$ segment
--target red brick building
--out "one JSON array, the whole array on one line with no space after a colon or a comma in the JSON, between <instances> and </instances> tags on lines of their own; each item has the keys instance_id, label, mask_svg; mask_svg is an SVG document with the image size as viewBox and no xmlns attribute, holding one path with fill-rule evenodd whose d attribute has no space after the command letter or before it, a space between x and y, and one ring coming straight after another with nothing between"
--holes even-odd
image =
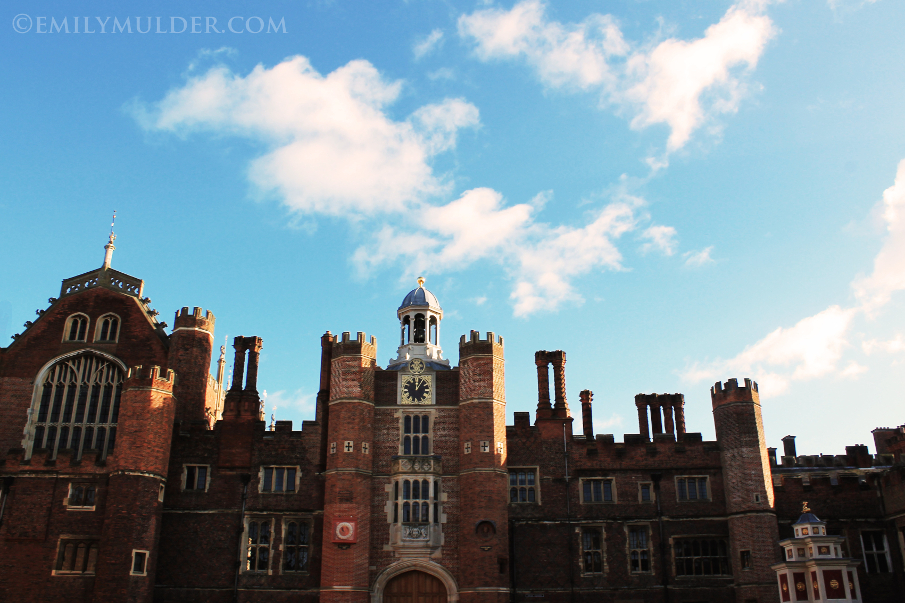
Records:
<instances>
[{"instance_id":1,"label":"red brick building","mask_svg":"<svg viewBox=\"0 0 905 603\"><path fill-rule=\"evenodd\" d=\"M236 337L232 384L224 384L225 360L222 349L216 377L211 375L215 317L199 308L178 310L172 330L155 318L141 280L111 269L112 236L102 268L63 281L61 292L0 354L0 447L5 453L0 494L0 601L71 601L425 603L530 601L780 601L777 578L770 566L780 561L779 538L788 538L804 499L826 523L828 534L845 536L844 554L861 561L857 574L865 601L901 601L905 518L905 430L877 429L877 456L856 445L839 456L796 456L791 435L781 460L765 443L757 383L732 379L711 389L717 441L686 430L682 394L636 395L640 432L617 443L611 435L593 434L591 391L580 392L580 420L575 423L566 397L565 352L537 352L538 402L533 424L529 413L515 413L514 425L505 425L504 342L497 334L472 332L459 339L457 366L444 357L440 342L442 308L420 281L397 311L401 334L396 358L386 368L376 365L377 341L362 334L323 335L321 371L315 418L295 430L288 420L265 426L256 382L262 339Z\"/></svg>"}]
</instances>

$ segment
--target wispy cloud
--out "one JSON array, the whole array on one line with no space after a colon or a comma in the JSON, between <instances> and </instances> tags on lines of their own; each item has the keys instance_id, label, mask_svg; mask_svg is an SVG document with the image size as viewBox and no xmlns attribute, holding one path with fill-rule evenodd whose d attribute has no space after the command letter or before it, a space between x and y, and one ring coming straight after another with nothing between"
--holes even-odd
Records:
<instances>
[{"instance_id":1,"label":"wispy cloud","mask_svg":"<svg viewBox=\"0 0 905 603\"><path fill-rule=\"evenodd\" d=\"M542 192L527 202L508 204L500 192L487 188L474 188L447 202L449 179L434 173L430 160L455 148L460 131L480 125L478 109L464 99L448 99L418 108L402 121L389 117L388 109L398 97L402 83L386 81L370 62L354 61L325 76L317 72L304 57L293 57L271 68L260 66L244 77L220 65L192 78L154 104L133 103L132 112L147 130L187 136L198 131L245 137L262 143L266 151L251 162L249 174L256 195L276 197L289 211L291 221L311 221L320 216L336 216L353 221L369 219L369 233L350 259L363 276L388 265L408 266L402 277L462 270L480 261L501 267L512 282L510 297L516 316L526 316L539 311L557 309L564 301L583 302L577 279L593 270L621 270L623 258L616 244L621 235L646 225L650 221L641 198L618 192L611 202L588 211L578 225L548 224L538 217L549 194ZM657 224L641 234L649 248L669 255L675 252L675 228Z\"/></svg>"},{"instance_id":2,"label":"wispy cloud","mask_svg":"<svg viewBox=\"0 0 905 603\"><path fill-rule=\"evenodd\" d=\"M690 382L719 379L729 375L750 375L761 381L762 396L777 395L787 390L791 382L811 380L835 372L842 378L857 378L869 369L853 360L843 368L839 368L845 350L851 347L850 330L853 319L860 314L872 319L890 301L894 292L905 290L905 159L898 164L894 185L884 191L881 202L882 214L887 230L887 236L874 260L874 269L871 275L857 278L851 283L859 304L848 309L834 305L813 316L802 319L791 328L778 328L732 358L690 363L681 373L682 378ZM878 350L891 353L905 350L905 342L899 334L895 339L884 341L875 339L864 341L860 347L867 356Z\"/></svg>"},{"instance_id":3,"label":"wispy cloud","mask_svg":"<svg viewBox=\"0 0 905 603\"><path fill-rule=\"evenodd\" d=\"M696 130L719 114L735 112L747 91L745 74L755 68L768 42L776 33L772 21L763 13L767 2L741 1L729 8L720 21L707 29L702 37L692 40L669 39L645 44L626 42L617 20L610 15L592 14L580 23L562 23L548 18L545 4L537 0L523 0L509 10L495 8L479 10L459 18L459 35L473 42L476 56L485 61L496 59L521 59L528 63L546 86L599 92L603 106L613 105L634 115L631 121L632 128L640 129L656 124L667 124L671 130L664 157L652 160L652 169L662 168L666 162L665 156L683 147Z\"/></svg>"},{"instance_id":4,"label":"wispy cloud","mask_svg":"<svg viewBox=\"0 0 905 603\"><path fill-rule=\"evenodd\" d=\"M639 218L637 210L644 203L639 198L625 197L591 213L584 227L554 226L537 221L535 215L538 202L506 205L500 193L488 188L467 190L460 198L440 207L432 207L424 213L410 216L418 225L419 235L400 236L399 227L387 225L377 232L372 240L354 253L353 260L364 273L382 264L404 258L410 269L405 279L418 272L463 269L477 260L488 259L505 267L514 284L511 296L516 316L525 316L541 310L553 310L567 300L582 302L583 298L574 285L574 279L594 269L622 270L622 256L614 242L625 233L636 228Z\"/></svg>"},{"instance_id":5,"label":"wispy cloud","mask_svg":"<svg viewBox=\"0 0 905 603\"><path fill-rule=\"evenodd\" d=\"M870 355L877 351L881 351L887 353L896 353L905 351L905 340L901 334L898 334L893 340L882 341L875 339L867 340L862 343L862 349L866 355Z\"/></svg>"},{"instance_id":6,"label":"wispy cloud","mask_svg":"<svg viewBox=\"0 0 905 603\"><path fill-rule=\"evenodd\" d=\"M642 245L642 252L659 251L665 255L670 256L674 254L677 246L677 233L675 228L668 226L654 225L649 227L642 233L641 238L649 240Z\"/></svg>"},{"instance_id":7,"label":"wispy cloud","mask_svg":"<svg viewBox=\"0 0 905 603\"><path fill-rule=\"evenodd\" d=\"M279 419L282 413L288 412L296 416L300 415L305 417L305 420L313 420L315 414L316 394L306 392L302 389L298 389L293 391L287 390L281 390L268 394L266 398L265 408L265 412L269 414L274 414L276 419ZM301 429L301 425L293 427L296 429ZM269 422L269 415L267 419Z\"/></svg>"},{"instance_id":8,"label":"wispy cloud","mask_svg":"<svg viewBox=\"0 0 905 603\"><path fill-rule=\"evenodd\" d=\"M682 256L685 260L684 265L688 267L698 267L713 263L715 263L711 256L713 246L709 246L699 251L693 251L685 252Z\"/></svg>"},{"instance_id":9,"label":"wispy cloud","mask_svg":"<svg viewBox=\"0 0 905 603\"><path fill-rule=\"evenodd\" d=\"M416 42L413 47L413 53L416 60L422 58L436 49L441 45L444 35L441 29L433 29L431 33Z\"/></svg>"}]
</instances>

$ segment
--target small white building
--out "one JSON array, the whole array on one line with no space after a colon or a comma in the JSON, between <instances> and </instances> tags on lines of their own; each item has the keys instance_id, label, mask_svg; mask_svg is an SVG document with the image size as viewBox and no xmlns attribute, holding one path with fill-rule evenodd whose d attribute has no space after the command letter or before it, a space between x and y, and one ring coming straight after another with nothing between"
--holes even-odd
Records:
<instances>
[{"instance_id":1,"label":"small white building","mask_svg":"<svg viewBox=\"0 0 905 603\"><path fill-rule=\"evenodd\" d=\"M780 541L784 561L770 567L776 571L781 602L818 602L833 601L862 602L857 572L859 560L843 557L842 548L844 537L826 535L826 524L812 513L804 502L802 514L793 526L794 537Z\"/></svg>"}]
</instances>

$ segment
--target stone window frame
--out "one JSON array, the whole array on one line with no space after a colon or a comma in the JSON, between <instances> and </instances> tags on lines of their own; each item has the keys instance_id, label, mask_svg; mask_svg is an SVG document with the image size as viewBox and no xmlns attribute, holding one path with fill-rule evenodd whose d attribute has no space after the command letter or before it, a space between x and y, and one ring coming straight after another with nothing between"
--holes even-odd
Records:
<instances>
[{"instance_id":1,"label":"stone window frame","mask_svg":"<svg viewBox=\"0 0 905 603\"><path fill-rule=\"evenodd\" d=\"M67 535L61 535L58 541L57 553L52 572L52 576L95 576L99 541L98 537ZM85 546L85 551L80 564L83 569L79 570L74 569L76 563L79 562L78 551L79 546ZM69 544L73 546L72 553L76 558L66 557L66 548ZM64 565L69 560L73 569L63 569Z\"/></svg>"},{"instance_id":2,"label":"stone window frame","mask_svg":"<svg viewBox=\"0 0 905 603\"><path fill-rule=\"evenodd\" d=\"M184 492L207 492L209 488L211 479L211 474L210 465L206 464L192 463L187 463L183 465L181 477L181 490ZM195 481L197 486L198 474L197 469L204 469L205 473L204 482L204 488L188 487L188 478L189 468L194 469L193 481Z\"/></svg>"},{"instance_id":3,"label":"stone window frame","mask_svg":"<svg viewBox=\"0 0 905 603\"><path fill-rule=\"evenodd\" d=\"M122 330L123 322L121 318L118 314L111 312L107 312L98 318L95 322L93 342L106 344L117 343ZM100 336L106 319L116 319L116 336L113 338L101 339Z\"/></svg>"},{"instance_id":4,"label":"stone window frame","mask_svg":"<svg viewBox=\"0 0 905 603\"><path fill-rule=\"evenodd\" d=\"M725 535L703 534L689 534L685 535L677 535L669 538L670 561L671 562L670 575L677 580L696 579L725 578L733 576L732 572L731 553L729 538ZM726 551L725 559L728 573L712 574L684 574L678 575L677 570L676 561L677 557L676 552L676 544L680 541L693 541L695 540L704 540L722 542Z\"/></svg>"},{"instance_id":5,"label":"stone window frame","mask_svg":"<svg viewBox=\"0 0 905 603\"><path fill-rule=\"evenodd\" d=\"M864 569L866 573L873 574L893 573L893 566L891 562L888 538L885 530L879 529L862 529L859 534L859 538L862 546L862 556L864 560ZM872 548L869 550L865 544L864 533L880 534L882 537L883 550ZM881 571L878 569L871 571L868 561L869 555L873 557L875 566L879 558L885 558L886 562L886 571Z\"/></svg>"},{"instance_id":6,"label":"stone window frame","mask_svg":"<svg viewBox=\"0 0 905 603\"><path fill-rule=\"evenodd\" d=\"M587 525L581 525L578 530L579 538L579 560L580 572L582 576L605 576L607 573L606 536L604 524L589 524ZM598 551L600 556L600 571L587 571L586 560L586 551ZM600 549L585 549L585 531L595 530L598 531L600 539Z\"/></svg>"},{"instance_id":7,"label":"stone window frame","mask_svg":"<svg viewBox=\"0 0 905 603\"><path fill-rule=\"evenodd\" d=\"M38 372L33 382L34 386L26 430L26 438L23 442L26 452L26 459L30 459L36 450L42 449L37 444L47 439L49 444L52 429L54 445L50 448L42 448L49 451L52 458L56 458L65 431L65 439L78 445L72 449L75 458L80 459L90 451L97 451L104 460L114 449L120 399L127 372L125 364L113 355L89 348L82 348L55 357L46 363ZM82 364L89 361L108 364L113 372L98 373L98 365L89 366ZM45 386L51 382L52 392L47 400L46 416L41 421L44 403ZM59 416L55 422L53 417L58 395L66 397L60 399ZM103 429L103 445L101 449L92 448L100 436ZM90 377L85 382L83 370L94 369ZM70 389L73 384L75 388L71 401L74 407L70 408ZM75 384L71 381L73 370L78 378ZM109 405L105 418L103 411L108 401ZM92 395L99 386L98 397ZM105 397L109 388L110 398ZM85 399L81 397L84 389Z\"/></svg>"},{"instance_id":8,"label":"stone window frame","mask_svg":"<svg viewBox=\"0 0 905 603\"><path fill-rule=\"evenodd\" d=\"M654 572L654 556L652 552L652 532L650 522L633 522L625 524L626 544L626 554L628 566L628 571L630 575L652 575ZM644 570L640 569L636 571L632 569L632 560L631 555L633 551L642 551L642 548L632 548L631 537L630 537L632 528L644 528L646 532L646 549L648 553L648 569ZM639 569L641 564L641 560L639 555Z\"/></svg>"},{"instance_id":9,"label":"stone window frame","mask_svg":"<svg viewBox=\"0 0 905 603\"><path fill-rule=\"evenodd\" d=\"M287 575L294 576L309 575L310 571L312 555L312 543L314 532L314 526L313 517L304 515L286 515L281 518L280 543L278 549L280 552L280 558L279 571L280 575ZM307 558L304 570L289 570L285 569L287 533L289 524L293 522L300 525L307 525L307 543L303 545L299 544L295 545L289 545L298 548L304 546L306 550ZM272 543L271 548L271 556L272 556L274 548Z\"/></svg>"},{"instance_id":10,"label":"stone window frame","mask_svg":"<svg viewBox=\"0 0 905 603\"><path fill-rule=\"evenodd\" d=\"M67 317L64 326L62 337L62 342L87 343L89 329L91 322L89 316L82 312L75 312ZM71 339L69 336L72 328L72 322L76 319L84 319L85 322L83 331L80 327L76 332L77 336L79 332L83 333L83 337Z\"/></svg>"},{"instance_id":11,"label":"stone window frame","mask_svg":"<svg viewBox=\"0 0 905 603\"><path fill-rule=\"evenodd\" d=\"M408 456L430 456L435 453L434 448L435 443L434 436L434 430L437 417L437 413L434 409L430 409L425 407L416 407L402 410L397 414L399 422L399 431L398 454ZM423 442L423 436L427 436L428 442L429 452L420 451L417 455L411 452L406 453L404 445L406 435L414 437L414 433L405 434L405 417L411 417L417 416L419 417L428 416L429 426L427 432L418 432L422 437L421 441Z\"/></svg>"},{"instance_id":12,"label":"stone window frame","mask_svg":"<svg viewBox=\"0 0 905 603\"><path fill-rule=\"evenodd\" d=\"M258 492L262 494L283 495L293 495L297 493L299 489L302 473L299 465L260 465L258 473ZM264 490L266 471L267 469L274 470L294 470L295 474L293 482L293 490L287 490L286 485L285 474L284 473L283 486L283 490ZM276 481L272 479L271 489ZM276 476L276 471L274 471L273 476Z\"/></svg>"},{"instance_id":13,"label":"stone window frame","mask_svg":"<svg viewBox=\"0 0 905 603\"><path fill-rule=\"evenodd\" d=\"M241 573L245 574L262 575L271 575L273 572L273 557L275 533L274 527L278 519L272 514L259 514L251 513L246 515L243 521L242 544L243 554L241 564ZM266 545L259 542L250 543L250 525L253 523L259 524L266 521L269 525L269 541ZM268 556L265 569L248 569L249 551L253 546L256 550L256 563L258 563L260 549L266 548L268 552ZM259 534L255 537L260 539Z\"/></svg>"},{"instance_id":14,"label":"stone window frame","mask_svg":"<svg viewBox=\"0 0 905 603\"><path fill-rule=\"evenodd\" d=\"M508 499L508 504L529 505L540 505L542 501L540 483L540 470L539 466L508 466L507 489L509 494ZM521 489L523 487L527 488L534 487L535 501L528 500L522 501L512 501L511 490L513 488ZM529 471L533 472L535 477L533 485L525 484L511 484L511 478L513 473L517 474L521 471Z\"/></svg>"},{"instance_id":15,"label":"stone window frame","mask_svg":"<svg viewBox=\"0 0 905 603\"><path fill-rule=\"evenodd\" d=\"M601 476L597 477L587 477L579 479L579 486L580 500L582 504L616 504L618 501L615 478L610 476ZM586 499L585 494L585 483L601 482L601 500L597 501L593 499L593 486L591 486L592 490L591 500ZM610 486L611 500L606 500L604 497L605 493L604 482L609 482Z\"/></svg>"},{"instance_id":16,"label":"stone window frame","mask_svg":"<svg viewBox=\"0 0 905 603\"><path fill-rule=\"evenodd\" d=\"M691 503L712 502L711 480L709 475L678 475L674 477L674 482L677 502L686 503ZM705 483L706 498L692 498L688 497L687 482L685 487L686 497L681 499L680 495L679 480L687 480L692 479L698 480L702 479L706 480ZM695 482L698 488L695 492L699 491L699 482Z\"/></svg>"},{"instance_id":17,"label":"stone window frame","mask_svg":"<svg viewBox=\"0 0 905 603\"><path fill-rule=\"evenodd\" d=\"M132 549L132 562L130 572L130 576L147 576L147 568L150 556L150 550ZM136 562L138 559L139 555L143 556L141 559L141 571L136 571Z\"/></svg>"},{"instance_id":18,"label":"stone window frame","mask_svg":"<svg viewBox=\"0 0 905 603\"><path fill-rule=\"evenodd\" d=\"M638 502L642 504L647 504L656 502L656 492L653 486L653 482L649 481L639 481L638 484ZM643 497L643 489L644 485L648 487L649 499L644 501Z\"/></svg>"},{"instance_id":19,"label":"stone window frame","mask_svg":"<svg viewBox=\"0 0 905 603\"><path fill-rule=\"evenodd\" d=\"M753 560L752 551L749 549L739 550L739 568L743 571L751 571L753 568Z\"/></svg>"},{"instance_id":20,"label":"stone window frame","mask_svg":"<svg viewBox=\"0 0 905 603\"><path fill-rule=\"evenodd\" d=\"M93 511L96 509L98 485L96 482L84 481L71 481L64 504L69 511ZM80 505L73 504L73 490L77 487L90 487L93 493L91 497L92 504L88 505L84 504ZM87 490L83 496L87 496Z\"/></svg>"},{"instance_id":21,"label":"stone window frame","mask_svg":"<svg viewBox=\"0 0 905 603\"><path fill-rule=\"evenodd\" d=\"M397 525L401 525L405 523L413 523L438 525L442 522L442 511L443 491L441 478L436 475L414 474L396 475L391 483L390 494L392 501L392 510L390 515L391 523ZM405 504L410 506L419 504L419 520L415 522L411 520L412 512L410 508L409 520L405 519ZM415 481L419 482L419 498L415 499L413 492L413 485ZM428 506L428 517L426 521L423 516L423 509L426 502ZM426 480L428 487L428 495L424 497L423 484ZM409 495L407 499L405 483L409 483Z\"/></svg>"}]
</instances>

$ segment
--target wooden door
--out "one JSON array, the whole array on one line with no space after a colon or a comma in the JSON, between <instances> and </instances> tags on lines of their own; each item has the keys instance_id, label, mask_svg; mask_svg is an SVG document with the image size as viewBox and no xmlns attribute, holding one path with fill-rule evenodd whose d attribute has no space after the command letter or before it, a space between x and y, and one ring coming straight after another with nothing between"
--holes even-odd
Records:
<instances>
[{"instance_id":1,"label":"wooden door","mask_svg":"<svg viewBox=\"0 0 905 603\"><path fill-rule=\"evenodd\" d=\"M447 594L445 586L439 579L429 574L418 571L410 571L395 577L386 585L383 598L384 603L447 603Z\"/></svg>"}]
</instances>

